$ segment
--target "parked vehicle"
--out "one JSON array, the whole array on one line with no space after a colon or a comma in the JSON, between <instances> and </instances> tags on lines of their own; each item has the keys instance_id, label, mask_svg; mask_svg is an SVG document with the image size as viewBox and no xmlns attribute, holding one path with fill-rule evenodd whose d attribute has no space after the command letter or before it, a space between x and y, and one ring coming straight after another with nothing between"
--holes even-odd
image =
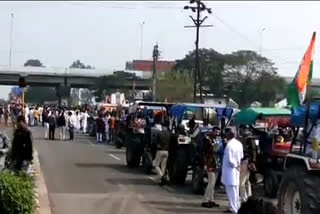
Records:
<instances>
[{"instance_id":1,"label":"parked vehicle","mask_svg":"<svg viewBox=\"0 0 320 214\"><path fill-rule=\"evenodd\" d=\"M138 101L133 105L129 107L130 121L128 125L125 143L126 149L126 159L128 167L136 167L140 165L141 160L144 169L146 173L151 173L153 165L152 163L156 153L156 146L154 140L154 136L157 131L147 126L148 112L152 112L157 111L163 112L161 120L164 120L170 112L170 107L174 104L170 103L158 102L154 102Z\"/></svg>"},{"instance_id":2,"label":"parked vehicle","mask_svg":"<svg viewBox=\"0 0 320 214\"><path fill-rule=\"evenodd\" d=\"M189 126L187 121L189 121L191 115L199 113L195 122L200 126L200 135L196 141L192 141L188 143L178 141L178 131L173 128L175 137L175 139L170 146L168 164L168 172L171 183L178 184L184 184L185 182L188 171L192 170L192 187L194 193L203 193L205 188L205 183L204 179L207 175L204 169L204 161L203 140L212 129L213 123L223 129L229 122L235 110L229 107L219 107L210 105L190 103L185 103L183 104L177 104L171 107L171 117L172 123L177 127L181 124L184 126ZM207 123L211 121L212 125ZM203 120L196 120L200 118Z\"/></svg>"},{"instance_id":3,"label":"parked vehicle","mask_svg":"<svg viewBox=\"0 0 320 214\"><path fill-rule=\"evenodd\" d=\"M290 122L291 110L282 108L247 108L235 115L235 123L238 128L241 125L251 126L251 130L253 134L248 140L256 140L256 154L257 152L256 163L257 173L261 173L264 177L264 191L266 196L271 197L276 197L277 192L283 171L283 164L286 156L290 150L292 136L291 133Z\"/></svg>"},{"instance_id":4,"label":"parked vehicle","mask_svg":"<svg viewBox=\"0 0 320 214\"><path fill-rule=\"evenodd\" d=\"M316 151L319 155L318 151L310 149L311 143L309 138L313 132L317 130L319 125L320 105L319 99L314 99L309 101L304 105L293 109L291 120L291 124L294 128L294 135L289 154L286 155L284 163L284 171L278 191L278 202L280 209L285 211L284 214L313 214L320 213L320 170L319 157L312 157L312 151ZM316 145L320 142L314 142Z\"/></svg>"}]
</instances>

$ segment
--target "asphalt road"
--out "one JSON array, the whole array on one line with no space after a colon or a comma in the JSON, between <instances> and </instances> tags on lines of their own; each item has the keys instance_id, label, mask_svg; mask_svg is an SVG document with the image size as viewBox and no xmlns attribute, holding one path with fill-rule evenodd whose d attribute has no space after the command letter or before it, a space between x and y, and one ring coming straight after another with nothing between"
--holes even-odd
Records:
<instances>
[{"instance_id":1,"label":"asphalt road","mask_svg":"<svg viewBox=\"0 0 320 214\"><path fill-rule=\"evenodd\" d=\"M66 141L53 141L45 140L43 136L44 129L41 127L33 128L34 144L38 151L42 171L43 171L48 191L53 214L69 214L73 213L82 214L105 214L109 213L116 214L146 214L185 213L189 214L196 213L221 213L226 210L227 204L225 194L221 193L216 194L216 201L222 205L219 209L208 209L200 207L202 197L191 193L191 189L190 185L186 185L178 187L174 186L168 186L160 187L155 182L155 175L147 175L143 173L141 169L127 169L125 161L125 149L117 149L113 146L99 145L95 143L93 138L80 134L76 134L74 142Z\"/></svg>"}]
</instances>

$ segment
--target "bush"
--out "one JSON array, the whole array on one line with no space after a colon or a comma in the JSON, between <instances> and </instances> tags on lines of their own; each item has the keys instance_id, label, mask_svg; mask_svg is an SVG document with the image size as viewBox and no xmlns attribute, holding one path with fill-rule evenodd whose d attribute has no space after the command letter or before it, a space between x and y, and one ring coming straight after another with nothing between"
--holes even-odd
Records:
<instances>
[{"instance_id":1,"label":"bush","mask_svg":"<svg viewBox=\"0 0 320 214\"><path fill-rule=\"evenodd\" d=\"M18 174L15 174L11 172L2 172L0 175L0 213L7 214L34 214L36 206L35 204L34 185L32 178L22 173Z\"/></svg>"}]
</instances>

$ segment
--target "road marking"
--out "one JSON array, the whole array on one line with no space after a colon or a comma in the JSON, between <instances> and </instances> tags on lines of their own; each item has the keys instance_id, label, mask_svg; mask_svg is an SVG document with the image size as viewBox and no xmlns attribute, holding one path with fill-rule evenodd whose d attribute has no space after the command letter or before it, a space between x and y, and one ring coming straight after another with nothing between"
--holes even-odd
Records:
<instances>
[{"instance_id":1,"label":"road marking","mask_svg":"<svg viewBox=\"0 0 320 214\"><path fill-rule=\"evenodd\" d=\"M115 159L120 161L121 159L118 157L112 154L110 154L108 155Z\"/></svg>"},{"instance_id":2,"label":"road marking","mask_svg":"<svg viewBox=\"0 0 320 214\"><path fill-rule=\"evenodd\" d=\"M156 184L157 182L157 180L153 177L150 176L147 178L155 182Z\"/></svg>"}]
</instances>

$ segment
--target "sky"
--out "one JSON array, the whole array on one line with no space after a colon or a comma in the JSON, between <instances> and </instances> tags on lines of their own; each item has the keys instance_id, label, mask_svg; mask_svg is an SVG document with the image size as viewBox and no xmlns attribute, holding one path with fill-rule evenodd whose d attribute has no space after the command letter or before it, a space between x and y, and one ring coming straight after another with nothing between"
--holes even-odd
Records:
<instances>
[{"instance_id":1,"label":"sky","mask_svg":"<svg viewBox=\"0 0 320 214\"><path fill-rule=\"evenodd\" d=\"M22 66L27 59L38 59L47 67L68 67L74 60L78 59L97 68L106 69L124 69L126 61L140 58L141 31L143 22L142 59L151 59L153 46L158 42L162 60L170 60L181 59L190 51L194 49L195 35L195 28L184 28L184 26L193 24L189 16L194 14L189 10L183 10L184 5L189 5L189 1L158 1L152 2L148 1L88 2L36 2L0 1L0 27L2 33L0 39L0 65L9 65L10 30L11 14L14 14L13 24L12 51L12 66ZM314 1L306 2L252 1L248 2L242 1L233 2L203 1L213 11L203 23L214 27L200 29L200 48L212 48L222 53L229 53L239 50L253 50L259 52L261 47L261 54L274 62L281 76L294 76L305 51L310 42L313 31L320 32L320 2ZM314 77L320 77L320 73L317 69L320 65L320 60L318 52L320 44L316 42L314 65ZM11 87L5 86L0 86L0 98L7 98Z\"/></svg>"}]
</instances>

